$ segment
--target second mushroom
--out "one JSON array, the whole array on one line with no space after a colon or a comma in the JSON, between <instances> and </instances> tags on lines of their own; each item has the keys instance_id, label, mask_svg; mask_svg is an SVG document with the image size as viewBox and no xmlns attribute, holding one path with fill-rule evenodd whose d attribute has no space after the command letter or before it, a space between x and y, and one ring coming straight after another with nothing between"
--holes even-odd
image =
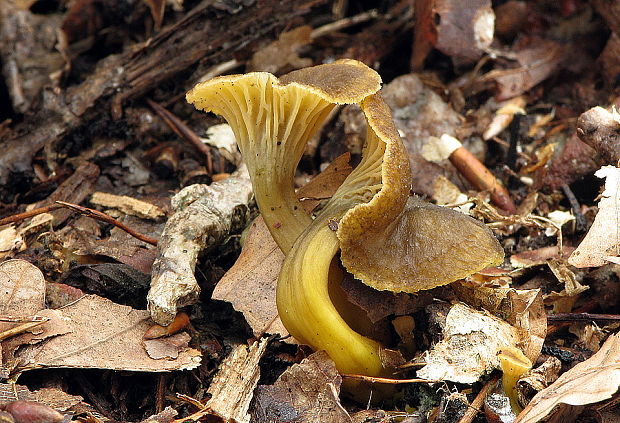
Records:
<instances>
[{"instance_id":1,"label":"second mushroom","mask_svg":"<svg viewBox=\"0 0 620 423\"><path fill-rule=\"evenodd\" d=\"M296 339L330 355L340 372L376 376L385 375L390 371L382 361L383 345L351 329L355 315L336 289L346 270L374 289L411 293L447 284L502 261L503 250L489 229L479 222L459 212L429 204L410 196L411 175L407 153L392 120L390 111L380 95L381 78L375 71L360 62L347 59L292 72L280 78L264 72L218 77L195 86L187 95L187 100L199 109L223 116L232 128L249 171L258 206L273 237L286 256L278 281L277 292L278 311L285 326ZM293 177L307 142L321 126L335 104L359 104L366 118L367 134L361 160L334 195L315 216L306 213L295 195ZM336 231L332 230L331 220L339 223Z\"/></svg>"}]
</instances>

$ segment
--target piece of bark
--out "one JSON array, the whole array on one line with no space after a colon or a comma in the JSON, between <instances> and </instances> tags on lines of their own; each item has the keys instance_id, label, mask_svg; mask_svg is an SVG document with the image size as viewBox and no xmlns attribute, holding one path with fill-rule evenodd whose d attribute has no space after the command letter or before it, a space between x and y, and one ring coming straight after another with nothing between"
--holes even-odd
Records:
<instances>
[{"instance_id":1,"label":"piece of bark","mask_svg":"<svg viewBox=\"0 0 620 423\"><path fill-rule=\"evenodd\" d=\"M255 388L258 383L260 372L259 361L263 356L269 343L269 338L263 338L250 346L238 345L220 365L218 372L215 376L208 390L211 398L206 405L215 415L230 423L249 423L250 417L248 412Z\"/></svg>"},{"instance_id":2,"label":"piece of bark","mask_svg":"<svg viewBox=\"0 0 620 423\"><path fill-rule=\"evenodd\" d=\"M195 302L198 298L200 288L194 276L194 270L198 254L202 251L219 244L233 228L241 226L245 223L249 201L252 194L252 187L246 167L242 167L228 178L210 185L193 185L182 190L172 200L175 211L166 224L158 245L159 255L153 264L151 286L147 299L152 319L157 323L165 326L173 320L178 308Z\"/></svg>"},{"instance_id":3,"label":"piece of bark","mask_svg":"<svg viewBox=\"0 0 620 423\"><path fill-rule=\"evenodd\" d=\"M577 122L577 134L580 140L584 142L594 149L599 154L601 159L607 164L616 164L620 158L620 115L615 111L609 112L605 109L597 106L581 114Z\"/></svg>"},{"instance_id":4,"label":"piece of bark","mask_svg":"<svg viewBox=\"0 0 620 423\"><path fill-rule=\"evenodd\" d=\"M99 176L100 170L98 166L89 162L85 162L78 167L73 174L68 178L51 194L45 199L35 204L33 208L43 207L56 201L63 201L75 204L79 204L90 195ZM58 209L50 212L53 217L53 225L57 226L63 223L74 212L68 209Z\"/></svg>"},{"instance_id":5,"label":"piece of bark","mask_svg":"<svg viewBox=\"0 0 620 423\"><path fill-rule=\"evenodd\" d=\"M106 121L111 113L114 118L121 118L123 103L161 86L164 81L168 80L199 62L214 65L230 59L239 49L258 39L271 39L278 29L288 25L292 18L308 13L311 7L321 4L326 0L293 0L282 8L280 0L258 0L250 6L239 6L234 12L215 7L212 0L203 0L175 24L165 28L153 38L125 49L123 53L109 56L99 62L94 72L83 83L72 86L58 94L50 92L44 96L40 108L15 128L13 138L4 142L3 153L0 157L0 201L9 201L15 193L15 184L8 183L10 177L15 174L28 181L34 177L31 163L33 155L47 144L53 144L81 126L93 121Z\"/></svg>"},{"instance_id":6,"label":"piece of bark","mask_svg":"<svg viewBox=\"0 0 620 423\"><path fill-rule=\"evenodd\" d=\"M2 73L4 77L14 111L18 113L26 113L36 101L43 87L52 83L51 75L62 69L65 63L61 53L55 48L58 41L62 19L62 15L58 14L40 15L20 8L15 2L9 0L0 2L0 19L2 23L0 27L0 62L2 66Z\"/></svg>"},{"instance_id":7,"label":"piece of bark","mask_svg":"<svg viewBox=\"0 0 620 423\"><path fill-rule=\"evenodd\" d=\"M90 203L109 208L117 209L126 214L139 217L145 219L158 220L165 217L165 211L156 205L151 203L126 196L121 196L103 192L96 192L91 196Z\"/></svg>"}]
</instances>

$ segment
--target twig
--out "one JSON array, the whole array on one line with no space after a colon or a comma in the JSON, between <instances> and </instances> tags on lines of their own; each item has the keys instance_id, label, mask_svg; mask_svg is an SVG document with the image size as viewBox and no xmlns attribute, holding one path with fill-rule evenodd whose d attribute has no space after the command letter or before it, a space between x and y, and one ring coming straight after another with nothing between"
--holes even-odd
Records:
<instances>
[{"instance_id":1,"label":"twig","mask_svg":"<svg viewBox=\"0 0 620 423\"><path fill-rule=\"evenodd\" d=\"M25 331L29 330L42 324L50 320L48 318L35 318L38 319L30 322L23 323L10 329L0 332L0 341L21 333Z\"/></svg>"},{"instance_id":2,"label":"twig","mask_svg":"<svg viewBox=\"0 0 620 423\"><path fill-rule=\"evenodd\" d=\"M190 143L201 153L206 157L207 171L209 175L213 175L213 158L209 147L204 144L198 135L173 114L157 103L147 98L147 103L155 112L177 135Z\"/></svg>"},{"instance_id":3,"label":"twig","mask_svg":"<svg viewBox=\"0 0 620 423\"><path fill-rule=\"evenodd\" d=\"M139 233L113 218L104 213L99 211L74 204L61 201L56 201L56 204L84 215L113 225L126 232L130 235L144 242L157 247L158 240Z\"/></svg>"},{"instance_id":4,"label":"twig","mask_svg":"<svg viewBox=\"0 0 620 423\"><path fill-rule=\"evenodd\" d=\"M374 19L380 15L376 9L370 10L353 16L340 19L322 26L315 29L311 32L310 37L313 39L321 37L330 33L338 31L348 27Z\"/></svg>"},{"instance_id":5,"label":"twig","mask_svg":"<svg viewBox=\"0 0 620 423\"><path fill-rule=\"evenodd\" d=\"M49 212L64 207L57 204L50 205L34 209L26 212L20 213L6 217L0 220L0 226L12 223L16 223L35 216L41 214Z\"/></svg>"},{"instance_id":6,"label":"twig","mask_svg":"<svg viewBox=\"0 0 620 423\"><path fill-rule=\"evenodd\" d=\"M416 378L412 379L396 379L379 377L375 377L363 375L355 374L342 374L341 377L348 379L359 380L372 383L395 384L421 383L436 383L443 382L440 380L432 380Z\"/></svg>"},{"instance_id":7,"label":"twig","mask_svg":"<svg viewBox=\"0 0 620 423\"><path fill-rule=\"evenodd\" d=\"M572 210L575 216L576 224L576 230L580 232L584 231L586 228L586 219L584 215L581 211L580 205L576 197L570 188L567 184L563 184L562 189L565 195L568 200Z\"/></svg>"},{"instance_id":8,"label":"twig","mask_svg":"<svg viewBox=\"0 0 620 423\"><path fill-rule=\"evenodd\" d=\"M489 380L483 387L472 402L465 412L465 413L458 423L471 423L480 411L484 403L484 401L487 396L499 380L500 376L496 375Z\"/></svg>"},{"instance_id":9,"label":"twig","mask_svg":"<svg viewBox=\"0 0 620 423\"><path fill-rule=\"evenodd\" d=\"M547 322L562 322L585 321L604 321L613 322L620 321L620 315L608 314L575 313L559 313L555 314L547 315Z\"/></svg>"}]
</instances>

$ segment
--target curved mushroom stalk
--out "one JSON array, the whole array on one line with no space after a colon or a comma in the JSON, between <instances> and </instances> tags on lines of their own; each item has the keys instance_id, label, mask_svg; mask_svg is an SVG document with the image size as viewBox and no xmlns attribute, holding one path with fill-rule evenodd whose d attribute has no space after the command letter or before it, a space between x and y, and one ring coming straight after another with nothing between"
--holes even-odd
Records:
<instances>
[{"instance_id":1,"label":"curved mushroom stalk","mask_svg":"<svg viewBox=\"0 0 620 423\"><path fill-rule=\"evenodd\" d=\"M295 194L293 182L294 173L308 141L320 127L335 104L356 103L380 89L380 78L375 72L359 62L351 60L342 60L329 65L324 65L292 72L279 80L271 74L258 72L241 75L223 76L198 84L185 97L199 109L221 115L227 120L234 133L251 178L258 206L269 229L280 248L286 253L290 249L300 233L309 225L312 219L303 209Z\"/></svg>"},{"instance_id":2,"label":"curved mushroom stalk","mask_svg":"<svg viewBox=\"0 0 620 423\"><path fill-rule=\"evenodd\" d=\"M337 264L333 260L339 249L339 243L335 234L327 225L325 220L319 224L314 224L299 238L286 258L278 281L277 292L278 313L287 330L298 340L318 350L325 350L336 364L339 372L372 375L379 375L384 372L380 357L381 345L377 342L361 335L349 327L334 305L329 293L329 278Z\"/></svg>"},{"instance_id":3,"label":"curved mushroom stalk","mask_svg":"<svg viewBox=\"0 0 620 423\"><path fill-rule=\"evenodd\" d=\"M341 276L333 259L341 248L337 235L328 225L329 220L338 220L351 208L371 200L382 187L382 162L387 149L403 147L400 143L389 145L379 138L369 124L361 161L343 183L310 225L299 237L283 263L277 287L277 302L279 315L288 331L297 339L317 349L327 351L340 372L379 376L386 372L380 358L382 347L379 343L356 332L346 322L335 307L329 291L329 278ZM410 173L406 155L396 155L403 159L402 174L406 177ZM376 93L373 104L387 107ZM370 109L362 104L362 109L368 116L377 110Z\"/></svg>"}]
</instances>

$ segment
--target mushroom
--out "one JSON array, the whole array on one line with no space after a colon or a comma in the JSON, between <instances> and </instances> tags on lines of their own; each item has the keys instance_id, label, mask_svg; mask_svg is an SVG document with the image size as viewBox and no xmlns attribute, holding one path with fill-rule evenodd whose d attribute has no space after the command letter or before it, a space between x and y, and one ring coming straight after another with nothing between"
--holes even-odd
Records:
<instances>
[{"instance_id":1,"label":"mushroom","mask_svg":"<svg viewBox=\"0 0 620 423\"><path fill-rule=\"evenodd\" d=\"M221 114L233 128L253 182L258 206L275 240L286 255L277 285L277 303L280 316L287 330L300 341L328 353L340 372L382 376L388 371L381 360L383 345L353 330L347 321L347 307L333 288L342 280L343 268L368 285L377 289L411 293L450 283L503 260L503 250L489 229L481 223L459 212L425 203L409 196L411 177L407 153L392 120L389 108L378 93L381 81L377 72L354 60L341 60L336 62L295 71L279 79L265 72L220 77L198 85L188 93L187 100L200 109ZM320 126L334 104L358 103L366 117L367 133L361 161L314 219L302 209L294 193L293 176L307 140ZM337 221L337 231L331 229Z\"/></svg>"},{"instance_id":2,"label":"mushroom","mask_svg":"<svg viewBox=\"0 0 620 423\"><path fill-rule=\"evenodd\" d=\"M513 346L508 346L499 351L498 355L502 372L502 383L505 394L510 400L512 410L517 414L522 410L518 400L517 389L517 383L524 374L532 368L532 362L521 350Z\"/></svg>"}]
</instances>

